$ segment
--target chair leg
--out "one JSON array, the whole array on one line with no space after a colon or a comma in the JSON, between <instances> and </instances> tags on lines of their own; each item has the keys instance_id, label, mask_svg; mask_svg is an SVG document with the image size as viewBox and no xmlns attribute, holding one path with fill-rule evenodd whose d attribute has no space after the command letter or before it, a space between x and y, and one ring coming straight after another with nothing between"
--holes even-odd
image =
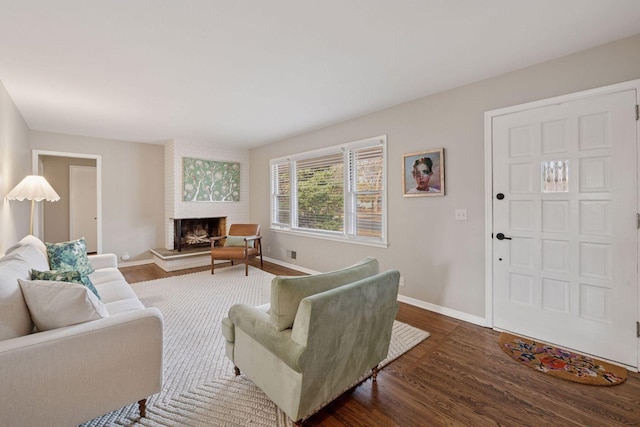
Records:
<instances>
[{"instance_id":1,"label":"chair leg","mask_svg":"<svg viewBox=\"0 0 640 427\"><path fill-rule=\"evenodd\" d=\"M376 366L372 368L372 381L375 382L377 381L377 375L379 371L378 365L376 365Z\"/></svg>"},{"instance_id":2,"label":"chair leg","mask_svg":"<svg viewBox=\"0 0 640 427\"><path fill-rule=\"evenodd\" d=\"M140 417L144 418L145 416L146 418L146 405L147 399L141 399L143 400L139 400L138 402Z\"/></svg>"},{"instance_id":3,"label":"chair leg","mask_svg":"<svg viewBox=\"0 0 640 427\"><path fill-rule=\"evenodd\" d=\"M212 257L211 262L211 274L214 274L214 260Z\"/></svg>"},{"instance_id":4,"label":"chair leg","mask_svg":"<svg viewBox=\"0 0 640 427\"><path fill-rule=\"evenodd\" d=\"M241 372L239 368L236 366L234 366L234 374L237 376L239 376Z\"/></svg>"},{"instance_id":5,"label":"chair leg","mask_svg":"<svg viewBox=\"0 0 640 427\"><path fill-rule=\"evenodd\" d=\"M248 258L245 258L245 276L248 276Z\"/></svg>"}]
</instances>

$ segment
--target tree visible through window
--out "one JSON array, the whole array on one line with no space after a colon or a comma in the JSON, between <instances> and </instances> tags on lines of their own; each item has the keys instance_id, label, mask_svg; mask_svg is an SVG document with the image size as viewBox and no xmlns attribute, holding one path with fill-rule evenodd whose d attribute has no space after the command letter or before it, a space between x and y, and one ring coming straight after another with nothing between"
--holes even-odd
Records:
<instances>
[{"instance_id":1,"label":"tree visible through window","mask_svg":"<svg viewBox=\"0 0 640 427\"><path fill-rule=\"evenodd\" d=\"M272 228L307 233L314 233L333 237L382 243L386 243L385 186L385 155L386 137L379 137L307 153L302 153L287 159L271 160Z\"/></svg>"},{"instance_id":2,"label":"tree visible through window","mask_svg":"<svg viewBox=\"0 0 640 427\"><path fill-rule=\"evenodd\" d=\"M296 194L298 228L344 232L344 161L342 153L329 155L296 162L296 171L297 189Z\"/></svg>"}]
</instances>

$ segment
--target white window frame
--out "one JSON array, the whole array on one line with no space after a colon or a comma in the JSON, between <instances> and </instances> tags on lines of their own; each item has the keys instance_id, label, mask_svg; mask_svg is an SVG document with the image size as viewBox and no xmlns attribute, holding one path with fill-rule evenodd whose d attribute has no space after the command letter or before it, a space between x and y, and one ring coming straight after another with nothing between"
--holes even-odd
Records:
<instances>
[{"instance_id":1,"label":"white window frame","mask_svg":"<svg viewBox=\"0 0 640 427\"><path fill-rule=\"evenodd\" d=\"M270 227L271 231L337 241L380 247L388 247L387 232L387 224L388 220L387 209L388 204L387 189L387 136L383 135L347 143L270 160ZM344 228L343 232L304 229L297 226L297 183L295 166L297 161L334 153L342 150L344 165ZM355 169L351 169L349 165L349 157L353 150L377 146L382 145L382 163L383 167L382 180L381 236L377 238L359 236L355 235L355 226L354 209L357 193L350 188L355 177ZM289 200L290 204L289 224L276 223L275 203L277 195L274 193L275 187L274 165L289 163L291 184Z\"/></svg>"}]
</instances>

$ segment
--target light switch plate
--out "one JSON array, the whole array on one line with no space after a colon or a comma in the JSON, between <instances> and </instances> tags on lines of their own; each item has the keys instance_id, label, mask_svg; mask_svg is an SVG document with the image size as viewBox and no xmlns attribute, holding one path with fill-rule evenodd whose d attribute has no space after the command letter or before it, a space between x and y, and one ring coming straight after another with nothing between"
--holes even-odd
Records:
<instances>
[{"instance_id":1,"label":"light switch plate","mask_svg":"<svg viewBox=\"0 0 640 427\"><path fill-rule=\"evenodd\" d=\"M458 220L462 220L466 221L467 219L467 210L465 209L456 209L455 212L455 219Z\"/></svg>"}]
</instances>

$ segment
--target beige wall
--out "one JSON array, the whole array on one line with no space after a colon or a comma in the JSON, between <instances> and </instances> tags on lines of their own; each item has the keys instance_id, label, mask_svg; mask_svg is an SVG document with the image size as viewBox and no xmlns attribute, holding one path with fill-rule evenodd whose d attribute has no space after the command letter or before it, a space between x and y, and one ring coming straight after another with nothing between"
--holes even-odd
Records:
<instances>
[{"instance_id":1,"label":"beige wall","mask_svg":"<svg viewBox=\"0 0 640 427\"><path fill-rule=\"evenodd\" d=\"M102 166L102 253L116 253L119 258L125 252L129 252L132 262L151 258L149 249L163 246L164 186L164 149L162 145L147 144L34 131L30 135L32 149L51 151L97 155L101 156Z\"/></svg>"},{"instance_id":2,"label":"beige wall","mask_svg":"<svg viewBox=\"0 0 640 427\"><path fill-rule=\"evenodd\" d=\"M485 228L484 210L486 197L484 190L484 111L573 92L640 78L640 35L630 38L407 103L326 128L254 149L251 153L251 220L263 224L265 247L271 248L267 256L319 271L326 271L346 266L367 255L378 257L383 269L396 268L405 276L406 287L400 289L400 294L424 303L434 309L482 320L485 314ZM383 134L388 135L388 153L389 247L385 249L297 236L269 231L269 159L299 152L366 138ZM402 154L438 147L445 147L446 183L446 197L402 198ZM454 214L456 208L468 209L468 221L455 221ZM297 261L285 257L286 249L297 251Z\"/></svg>"},{"instance_id":3,"label":"beige wall","mask_svg":"<svg viewBox=\"0 0 640 427\"><path fill-rule=\"evenodd\" d=\"M30 201L9 201L5 199L6 194L27 175L31 174L29 138L29 129L1 81L0 84L0 254L4 254L6 250L29 232Z\"/></svg>"},{"instance_id":4,"label":"beige wall","mask_svg":"<svg viewBox=\"0 0 640 427\"><path fill-rule=\"evenodd\" d=\"M71 158L67 157L47 156L40 156L43 163L42 174L56 191L60 197L60 200L56 202L47 202L43 204L43 222L44 240L47 242L63 242L69 240L70 236L70 206L69 202L70 198L69 185L69 166L73 165L80 166L96 166L96 159Z\"/></svg>"}]
</instances>

